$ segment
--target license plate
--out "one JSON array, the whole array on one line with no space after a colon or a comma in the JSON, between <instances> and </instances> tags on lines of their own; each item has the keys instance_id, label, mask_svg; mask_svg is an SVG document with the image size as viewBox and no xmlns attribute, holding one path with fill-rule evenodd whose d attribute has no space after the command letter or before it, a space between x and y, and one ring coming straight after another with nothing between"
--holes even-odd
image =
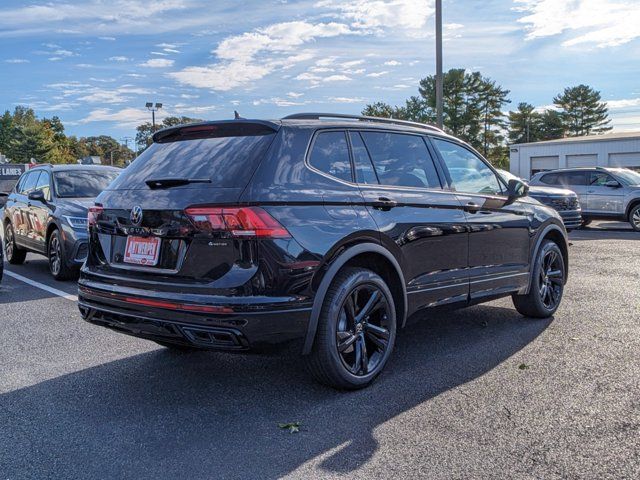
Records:
<instances>
[{"instance_id":1,"label":"license plate","mask_svg":"<svg viewBox=\"0 0 640 480\"><path fill-rule=\"evenodd\" d=\"M155 266L158 261L160 245L160 239L156 237L141 237L129 236L127 240L124 259L126 263L149 266Z\"/></svg>"}]
</instances>

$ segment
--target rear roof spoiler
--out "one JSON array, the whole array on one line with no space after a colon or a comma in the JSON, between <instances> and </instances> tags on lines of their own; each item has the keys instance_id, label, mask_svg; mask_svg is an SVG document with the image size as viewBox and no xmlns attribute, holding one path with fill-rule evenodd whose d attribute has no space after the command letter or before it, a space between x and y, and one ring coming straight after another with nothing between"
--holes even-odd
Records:
<instances>
[{"instance_id":1,"label":"rear roof spoiler","mask_svg":"<svg viewBox=\"0 0 640 480\"><path fill-rule=\"evenodd\" d=\"M256 132L266 133L270 130L275 133L280 129L281 125L277 122L260 120L238 119L233 120L228 120L214 121L186 124L165 128L153 134L152 140L156 143L161 143L182 138L186 139L191 138L206 138L213 135L208 135L207 132L213 133L219 128L229 131L237 129L239 135L246 131L246 134L260 134Z\"/></svg>"}]
</instances>

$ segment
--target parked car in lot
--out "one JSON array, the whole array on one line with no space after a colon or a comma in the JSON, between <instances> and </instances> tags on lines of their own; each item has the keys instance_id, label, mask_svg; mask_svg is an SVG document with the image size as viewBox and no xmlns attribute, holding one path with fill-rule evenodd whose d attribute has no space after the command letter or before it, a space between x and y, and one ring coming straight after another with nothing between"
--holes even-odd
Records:
<instances>
[{"instance_id":1,"label":"parked car in lot","mask_svg":"<svg viewBox=\"0 0 640 480\"><path fill-rule=\"evenodd\" d=\"M563 220L565 227L568 231L582 227L582 222L581 207L576 193L567 189L552 187L534 186L530 185L528 195L542 203L558 211ZM507 182L513 179L528 183L528 182L505 170L497 169L497 171L502 177Z\"/></svg>"},{"instance_id":2,"label":"parked car in lot","mask_svg":"<svg viewBox=\"0 0 640 480\"><path fill-rule=\"evenodd\" d=\"M532 177L530 185L542 185L561 186L575 192L578 196L582 209L583 222L587 226L593 219L628 221L634 230L640 231L640 174L630 169L618 168L592 167L594 168L581 168L563 169L538 173Z\"/></svg>"},{"instance_id":3,"label":"parked car in lot","mask_svg":"<svg viewBox=\"0 0 640 480\"><path fill-rule=\"evenodd\" d=\"M568 270L566 230L558 213L527 197L527 186L516 180L505 182L484 158L468 145L434 127L396 120L317 114L297 114L278 121L245 120L219 121L168 128L154 134L154 143L103 192L89 211L89 253L79 279L79 307L84 320L177 349L205 348L240 352L293 341L300 349L312 375L321 382L337 388L353 389L366 386L382 371L394 347L396 335L411 314L424 308L445 305L469 305L511 295L517 311L531 317L550 317L559 307Z\"/></svg>"},{"instance_id":4,"label":"parked car in lot","mask_svg":"<svg viewBox=\"0 0 640 480\"><path fill-rule=\"evenodd\" d=\"M4 268L4 252L3 241L1 237L0 238L0 281L2 280Z\"/></svg>"},{"instance_id":5,"label":"parked car in lot","mask_svg":"<svg viewBox=\"0 0 640 480\"><path fill-rule=\"evenodd\" d=\"M77 273L87 254L87 215L88 207L93 204L95 197L105 189L111 181L118 176L120 169L112 167L75 165L42 165L25 172L21 177L7 200L3 217L3 224L5 236L5 251L8 262L12 264L23 264L28 251L42 254L48 257L51 274L58 280L73 278Z\"/></svg>"}]
</instances>

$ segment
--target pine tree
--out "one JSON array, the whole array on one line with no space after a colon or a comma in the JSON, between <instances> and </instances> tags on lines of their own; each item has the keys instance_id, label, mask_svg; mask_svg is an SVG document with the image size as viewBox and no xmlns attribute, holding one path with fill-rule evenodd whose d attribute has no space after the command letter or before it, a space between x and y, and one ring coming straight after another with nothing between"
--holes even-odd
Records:
<instances>
[{"instance_id":1,"label":"pine tree","mask_svg":"<svg viewBox=\"0 0 640 480\"><path fill-rule=\"evenodd\" d=\"M555 105L561 110L560 114L565 128L569 136L581 136L593 134L601 134L613 129L609 125L608 110L605 102L601 102L601 93L586 85L581 84L575 87L567 87L562 94L557 95L553 100Z\"/></svg>"},{"instance_id":2,"label":"pine tree","mask_svg":"<svg viewBox=\"0 0 640 480\"><path fill-rule=\"evenodd\" d=\"M508 112L509 129L508 137L511 144L534 142L541 140L541 114L535 111L535 107L527 102L522 102L517 105L517 110Z\"/></svg>"}]
</instances>

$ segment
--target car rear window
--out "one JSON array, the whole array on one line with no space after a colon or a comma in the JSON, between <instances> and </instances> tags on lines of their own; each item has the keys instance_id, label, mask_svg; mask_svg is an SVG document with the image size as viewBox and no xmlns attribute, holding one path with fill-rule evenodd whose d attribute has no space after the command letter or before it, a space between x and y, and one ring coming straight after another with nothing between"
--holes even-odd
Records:
<instances>
[{"instance_id":1,"label":"car rear window","mask_svg":"<svg viewBox=\"0 0 640 480\"><path fill-rule=\"evenodd\" d=\"M208 179L212 182L206 186L233 188L246 186L259 162L266 152L275 135L274 131L265 129L251 135L228 135L222 130L218 136L209 136L205 138L182 139L153 144L142 153L110 186L109 190L147 189L146 181L152 179L183 178L192 179ZM204 184L193 184L180 188L202 188Z\"/></svg>"},{"instance_id":2,"label":"car rear window","mask_svg":"<svg viewBox=\"0 0 640 480\"><path fill-rule=\"evenodd\" d=\"M63 170L54 172L54 183L57 196L61 198L92 198L96 197L109 186L108 185L118 176L119 170Z\"/></svg>"}]
</instances>

